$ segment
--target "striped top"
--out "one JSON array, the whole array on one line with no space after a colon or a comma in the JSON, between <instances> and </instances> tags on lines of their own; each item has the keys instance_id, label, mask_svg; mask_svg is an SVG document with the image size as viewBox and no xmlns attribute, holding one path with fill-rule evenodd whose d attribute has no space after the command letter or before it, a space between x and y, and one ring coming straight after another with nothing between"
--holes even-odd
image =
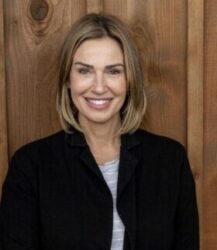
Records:
<instances>
[{"instance_id":1,"label":"striped top","mask_svg":"<svg viewBox=\"0 0 217 250\"><path fill-rule=\"evenodd\" d=\"M124 232L125 229L120 217L119 216L117 212L116 205L117 184L118 176L119 161L118 159L106 163L104 164L100 164L99 167L108 186L111 192L113 199L113 228L112 239L111 250L123 250L123 246Z\"/></svg>"}]
</instances>

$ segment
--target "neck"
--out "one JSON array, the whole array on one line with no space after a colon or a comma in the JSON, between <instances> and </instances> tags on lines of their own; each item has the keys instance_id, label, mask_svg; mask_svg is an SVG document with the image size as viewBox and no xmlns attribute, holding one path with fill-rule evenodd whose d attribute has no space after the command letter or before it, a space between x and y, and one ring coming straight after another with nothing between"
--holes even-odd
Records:
<instances>
[{"instance_id":1,"label":"neck","mask_svg":"<svg viewBox=\"0 0 217 250\"><path fill-rule=\"evenodd\" d=\"M114 145L118 143L119 145L120 141L120 137L117 133L121 125L121 121L119 120L117 120L114 122L104 124L88 122L89 121L82 122L82 120L80 120L80 124L84 132L84 134L88 144L91 146L100 146L104 147L107 145Z\"/></svg>"}]
</instances>

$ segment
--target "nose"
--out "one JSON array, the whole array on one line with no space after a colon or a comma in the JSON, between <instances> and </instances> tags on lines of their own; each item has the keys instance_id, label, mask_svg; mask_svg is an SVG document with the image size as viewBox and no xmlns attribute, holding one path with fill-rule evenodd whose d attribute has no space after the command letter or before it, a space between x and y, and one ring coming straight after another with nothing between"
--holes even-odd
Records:
<instances>
[{"instance_id":1,"label":"nose","mask_svg":"<svg viewBox=\"0 0 217 250\"><path fill-rule=\"evenodd\" d=\"M103 73L101 72L99 72L95 74L95 76L93 84L93 89L92 87L93 92L97 94L101 94L105 92L106 90L106 80Z\"/></svg>"}]
</instances>

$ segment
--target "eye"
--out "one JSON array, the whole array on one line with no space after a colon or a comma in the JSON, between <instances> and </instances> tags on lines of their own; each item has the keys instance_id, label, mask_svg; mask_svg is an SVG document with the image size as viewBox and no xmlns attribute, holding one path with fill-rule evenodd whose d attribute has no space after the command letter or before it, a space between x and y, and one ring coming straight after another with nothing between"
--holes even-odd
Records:
<instances>
[{"instance_id":1,"label":"eye","mask_svg":"<svg viewBox=\"0 0 217 250\"><path fill-rule=\"evenodd\" d=\"M114 68L110 68L112 69L108 69L108 73L112 75L117 75L121 73L122 71L122 70Z\"/></svg>"},{"instance_id":2,"label":"eye","mask_svg":"<svg viewBox=\"0 0 217 250\"><path fill-rule=\"evenodd\" d=\"M78 71L79 74L83 74L84 75L90 73L90 69L86 68L79 68Z\"/></svg>"}]
</instances>

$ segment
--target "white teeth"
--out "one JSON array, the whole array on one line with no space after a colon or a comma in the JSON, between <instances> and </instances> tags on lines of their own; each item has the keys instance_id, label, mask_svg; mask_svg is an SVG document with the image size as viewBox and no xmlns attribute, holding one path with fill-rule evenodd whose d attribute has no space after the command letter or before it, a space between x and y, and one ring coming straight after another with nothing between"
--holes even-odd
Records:
<instances>
[{"instance_id":1,"label":"white teeth","mask_svg":"<svg viewBox=\"0 0 217 250\"><path fill-rule=\"evenodd\" d=\"M89 102L96 105L103 105L109 102L109 100L100 100L88 99L88 103Z\"/></svg>"}]
</instances>

